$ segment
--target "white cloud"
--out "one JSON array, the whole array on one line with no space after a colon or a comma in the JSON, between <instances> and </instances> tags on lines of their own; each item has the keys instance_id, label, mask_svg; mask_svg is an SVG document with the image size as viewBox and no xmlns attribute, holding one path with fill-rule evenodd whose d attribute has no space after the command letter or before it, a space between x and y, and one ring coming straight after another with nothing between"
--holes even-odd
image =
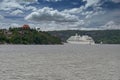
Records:
<instances>
[{"instance_id":1,"label":"white cloud","mask_svg":"<svg viewBox=\"0 0 120 80\"><path fill-rule=\"evenodd\" d=\"M38 22L43 21L50 21L63 22L77 22L79 20L77 16L63 13L64 12L60 12L57 10L52 9L52 8L45 7L41 9L40 9L37 11L33 12L24 18L27 20L38 21Z\"/></svg>"},{"instance_id":2,"label":"white cloud","mask_svg":"<svg viewBox=\"0 0 120 80\"><path fill-rule=\"evenodd\" d=\"M8 26L11 24L5 23L1 22L3 23L1 23L0 21L0 29L2 29L7 28L8 30Z\"/></svg>"},{"instance_id":3,"label":"white cloud","mask_svg":"<svg viewBox=\"0 0 120 80\"><path fill-rule=\"evenodd\" d=\"M98 15L106 13L101 9L103 8L100 7L94 7L93 10L89 11L88 12L84 6L82 6L78 8L66 9L63 11L62 12L75 15L79 15L85 18L85 19L92 18L92 17Z\"/></svg>"},{"instance_id":4,"label":"white cloud","mask_svg":"<svg viewBox=\"0 0 120 80\"><path fill-rule=\"evenodd\" d=\"M114 21L110 21L108 22L103 26L100 28L107 29L120 29L120 24L116 24Z\"/></svg>"},{"instance_id":5,"label":"white cloud","mask_svg":"<svg viewBox=\"0 0 120 80\"><path fill-rule=\"evenodd\" d=\"M25 10L29 10L36 11L37 9L37 8L32 6L29 6L25 7Z\"/></svg>"},{"instance_id":6,"label":"white cloud","mask_svg":"<svg viewBox=\"0 0 120 80\"><path fill-rule=\"evenodd\" d=\"M63 11L62 12L74 15L78 15L80 17L78 18L85 19L89 19L95 17L93 16L97 16L105 13L105 12L101 6L100 8L100 3L101 5L100 0L82 0L88 2L84 5L86 6L82 6L78 8L66 9ZM94 10L89 10L88 12L87 8L91 6L93 9Z\"/></svg>"},{"instance_id":7,"label":"white cloud","mask_svg":"<svg viewBox=\"0 0 120 80\"><path fill-rule=\"evenodd\" d=\"M82 12L85 8L86 7L82 6L78 8L66 9L63 11L61 12L72 14L77 14Z\"/></svg>"},{"instance_id":8,"label":"white cloud","mask_svg":"<svg viewBox=\"0 0 120 80\"><path fill-rule=\"evenodd\" d=\"M28 8L24 7L28 4L35 3L36 2L37 3L39 1L35 0L4 0L0 2L0 10L4 10L8 11L6 10L19 9L24 9L22 10L26 9L30 9L35 10L35 7L29 6L26 7Z\"/></svg>"},{"instance_id":9,"label":"white cloud","mask_svg":"<svg viewBox=\"0 0 120 80\"><path fill-rule=\"evenodd\" d=\"M24 11L17 9L19 10L16 10L9 14L11 14L12 15L16 15L24 13L22 12Z\"/></svg>"},{"instance_id":10,"label":"white cloud","mask_svg":"<svg viewBox=\"0 0 120 80\"><path fill-rule=\"evenodd\" d=\"M11 23L10 26L10 27L14 28L12 27L21 27L21 25L16 23Z\"/></svg>"},{"instance_id":11,"label":"white cloud","mask_svg":"<svg viewBox=\"0 0 120 80\"><path fill-rule=\"evenodd\" d=\"M92 6L96 5L101 1L99 0L84 0L82 1L87 1L86 5L85 6L86 8Z\"/></svg>"},{"instance_id":12,"label":"white cloud","mask_svg":"<svg viewBox=\"0 0 120 80\"><path fill-rule=\"evenodd\" d=\"M0 15L0 19L4 19L4 16Z\"/></svg>"},{"instance_id":13,"label":"white cloud","mask_svg":"<svg viewBox=\"0 0 120 80\"><path fill-rule=\"evenodd\" d=\"M18 3L14 0L3 0L0 4L0 10L9 10L17 8L21 9L25 8L23 6Z\"/></svg>"},{"instance_id":14,"label":"white cloud","mask_svg":"<svg viewBox=\"0 0 120 80\"><path fill-rule=\"evenodd\" d=\"M16 27L21 27L21 24L13 23L15 22L11 23L6 23L2 22L2 24L0 21L0 29L8 29L9 27L13 27L11 28Z\"/></svg>"},{"instance_id":15,"label":"white cloud","mask_svg":"<svg viewBox=\"0 0 120 80\"><path fill-rule=\"evenodd\" d=\"M85 23L85 22L86 21L82 20L77 21L79 22L69 23L68 22L69 26L73 27L77 27L77 28L82 26L82 28Z\"/></svg>"},{"instance_id":16,"label":"white cloud","mask_svg":"<svg viewBox=\"0 0 120 80\"><path fill-rule=\"evenodd\" d=\"M87 17L84 18L89 19L87 18L92 18L94 16L101 15L99 14L104 14L106 12L102 11L87 11L83 13L81 13Z\"/></svg>"}]
</instances>

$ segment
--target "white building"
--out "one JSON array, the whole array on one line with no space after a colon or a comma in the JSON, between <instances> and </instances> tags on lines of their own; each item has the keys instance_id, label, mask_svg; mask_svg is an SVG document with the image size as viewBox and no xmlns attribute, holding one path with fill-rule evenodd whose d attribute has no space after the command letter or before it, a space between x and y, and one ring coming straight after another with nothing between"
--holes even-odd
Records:
<instances>
[{"instance_id":1,"label":"white building","mask_svg":"<svg viewBox=\"0 0 120 80\"><path fill-rule=\"evenodd\" d=\"M79 36L81 35L76 34L75 36L71 36L67 41L68 43L77 44L95 44L94 40L92 39L93 38L87 35Z\"/></svg>"}]
</instances>

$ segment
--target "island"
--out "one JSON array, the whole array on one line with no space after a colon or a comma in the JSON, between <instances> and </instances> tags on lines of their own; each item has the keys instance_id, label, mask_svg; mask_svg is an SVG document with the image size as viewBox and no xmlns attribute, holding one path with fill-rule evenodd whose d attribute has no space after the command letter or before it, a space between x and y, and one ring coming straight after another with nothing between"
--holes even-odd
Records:
<instances>
[{"instance_id":1,"label":"island","mask_svg":"<svg viewBox=\"0 0 120 80\"><path fill-rule=\"evenodd\" d=\"M46 32L42 31L39 30L39 31L34 28L30 28L29 25L24 25L21 27L17 27L11 28L11 27L8 29L0 29L0 44L62 44L61 41L61 39L57 37L53 36Z\"/></svg>"}]
</instances>

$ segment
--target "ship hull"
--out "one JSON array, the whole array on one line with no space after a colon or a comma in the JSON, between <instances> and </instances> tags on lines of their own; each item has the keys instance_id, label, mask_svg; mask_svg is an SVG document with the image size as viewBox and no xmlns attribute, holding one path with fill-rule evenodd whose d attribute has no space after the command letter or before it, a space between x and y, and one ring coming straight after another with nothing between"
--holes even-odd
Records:
<instances>
[{"instance_id":1,"label":"ship hull","mask_svg":"<svg viewBox=\"0 0 120 80\"><path fill-rule=\"evenodd\" d=\"M74 44L96 44L93 42L83 42L71 41L67 41L67 43Z\"/></svg>"}]
</instances>

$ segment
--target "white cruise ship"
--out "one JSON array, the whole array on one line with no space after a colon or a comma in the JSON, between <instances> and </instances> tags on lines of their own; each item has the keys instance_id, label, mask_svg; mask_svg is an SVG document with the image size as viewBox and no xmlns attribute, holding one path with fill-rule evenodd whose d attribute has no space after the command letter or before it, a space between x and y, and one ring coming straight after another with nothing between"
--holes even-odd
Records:
<instances>
[{"instance_id":1,"label":"white cruise ship","mask_svg":"<svg viewBox=\"0 0 120 80\"><path fill-rule=\"evenodd\" d=\"M75 36L71 36L67 41L67 43L78 44L95 44L94 40L92 39L93 38L87 35L79 36L81 35L76 34Z\"/></svg>"}]
</instances>

